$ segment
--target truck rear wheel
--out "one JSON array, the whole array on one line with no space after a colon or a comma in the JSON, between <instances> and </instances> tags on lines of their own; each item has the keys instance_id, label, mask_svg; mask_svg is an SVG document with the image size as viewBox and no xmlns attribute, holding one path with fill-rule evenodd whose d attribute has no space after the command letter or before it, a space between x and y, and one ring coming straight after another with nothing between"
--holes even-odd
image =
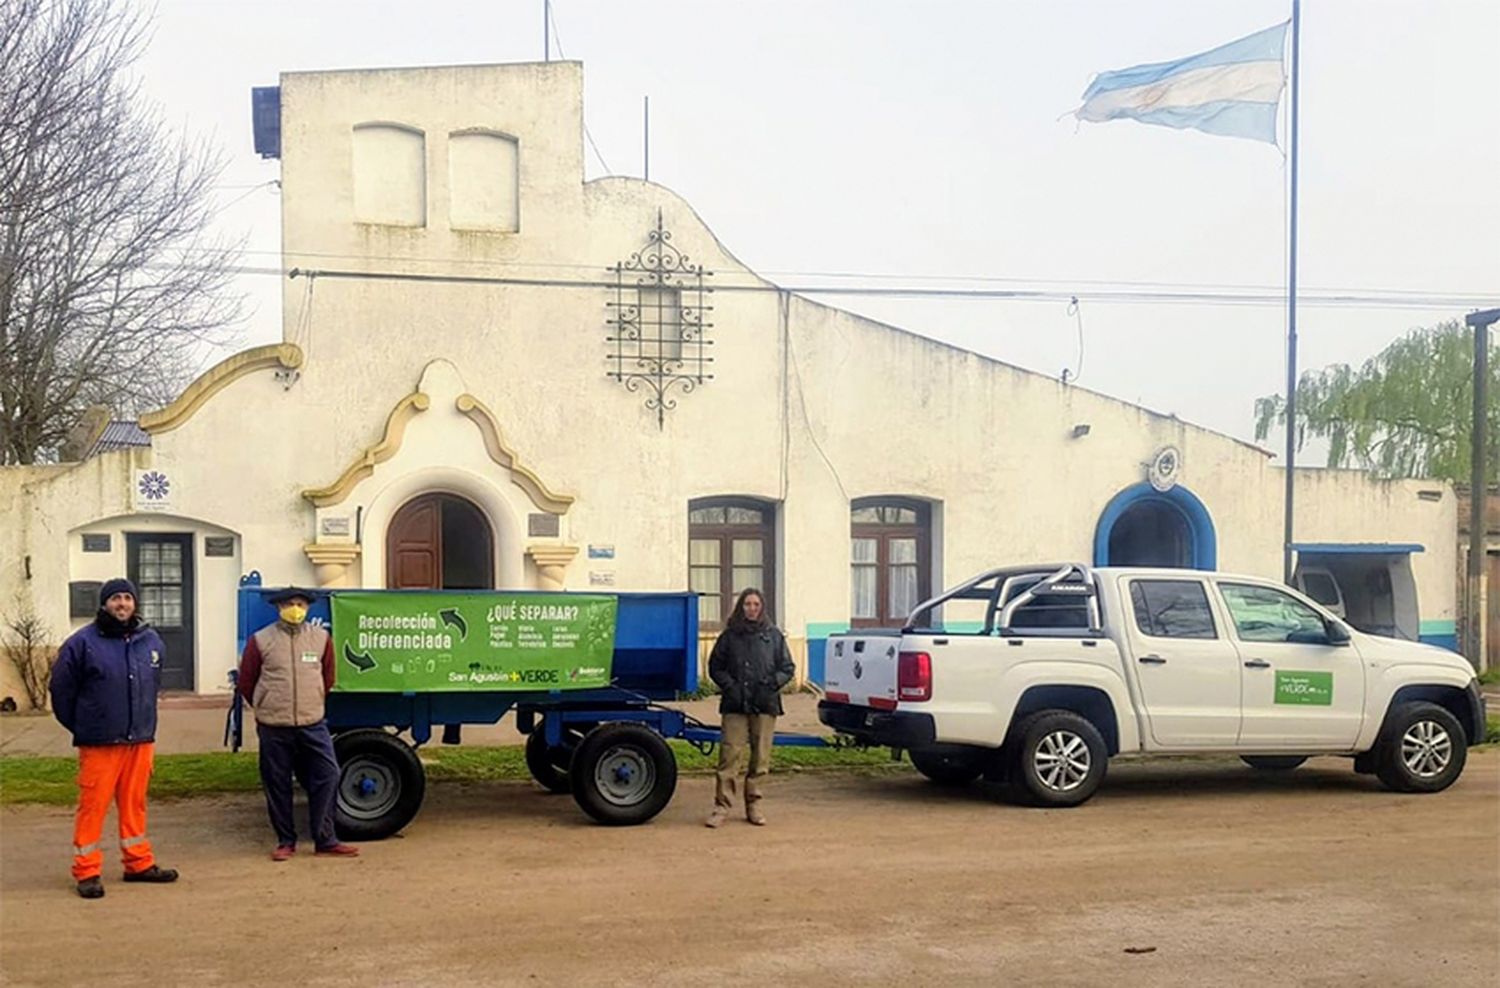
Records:
<instances>
[{"instance_id":1,"label":"truck rear wheel","mask_svg":"<svg viewBox=\"0 0 1500 988\"><path fill-rule=\"evenodd\" d=\"M1466 763L1467 739L1463 726L1447 709L1431 702L1413 702L1397 705L1389 714L1373 751L1376 775L1386 787L1399 792L1429 793L1444 790L1458 779Z\"/></svg>"},{"instance_id":2,"label":"truck rear wheel","mask_svg":"<svg viewBox=\"0 0 1500 988\"><path fill-rule=\"evenodd\" d=\"M614 723L598 726L585 737L574 754L568 774L575 800L584 812L599 823L613 826L634 825L647 822L664 809L675 791L677 767L672 750L661 736L648 728L636 724Z\"/></svg>"},{"instance_id":3,"label":"truck rear wheel","mask_svg":"<svg viewBox=\"0 0 1500 988\"><path fill-rule=\"evenodd\" d=\"M397 833L413 819L421 806L425 791L425 772L414 749L396 735L377 729L361 729L339 734L333 741L341 771L335 809L335 828L340 839L361 841L380 840Z\"/></svg>"},{"instance_id":4,"label":"truck rear wheel","mask_svg":"<svg viewBox=\"0 0 1500 988\"><path fill-rule=\"evenodd\" d=\"M975 751L956 751L937 749L914 749L909 752L913 766L930 781L944 786L961 787L970 784L983 773L985 766L983 753Z\"/></svg>"},{"instance_id":5,"label":"truck rear wheel","mask_svg":"<svg viewBox=\"0 0 1500 988\"><path fill-rule=\"evenodd\" d=\"M1012 790L1023 802L1042 807L1072 807L1087 801L1103 782L1108 758L1107 748L1100 732L1089 720L1072 711L1052 709L1033 713L1013 729L1010 742L1012 763L1009 778Z\"/></svg>"},{"instance_id":6,"label":"truck rear wheel","mask_svg":"<svg viewBox=\"0 0 1500 988\"><path fill-rule=\"evenodd\" d=\"M1307 760L1307 756L1241 756L1241 760L1250 767L1260 771L1283 772L1294 770L1300 766Z\"/></svg>"}]
</instances>

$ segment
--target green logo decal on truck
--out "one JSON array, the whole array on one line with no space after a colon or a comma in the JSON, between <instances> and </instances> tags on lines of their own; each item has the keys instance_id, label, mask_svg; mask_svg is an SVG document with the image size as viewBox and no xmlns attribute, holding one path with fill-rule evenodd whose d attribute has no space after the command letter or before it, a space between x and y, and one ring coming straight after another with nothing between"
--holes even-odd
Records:
<instances>
[{"instance_id":1,"label":"green logo decal on truck","mask_svg":"<svg viewBox=\"0 0 1500 988\"><path fill-rule=\"evenodd\" d=\"M1276 674L1274 703L1280 704L1321 705L1328 706L1332 704L1333 688L1333 674L1329 672L1307 671L1285 671L1277 670Z\"/></svg>"},{"instance_id":2,"label":"green logo decal on truck","mask_svg":"<svg viewBox=\"0 0 1500 988\"><path fill-rule=\"evenodd\" d=\"M342 692L437 691L539 691L600 688L610 683L618 601L612 596L575 594L435 593L352 593L334 593L332 604L334 646L338 667L335 690Z\"/></svg>"}]
</instances>

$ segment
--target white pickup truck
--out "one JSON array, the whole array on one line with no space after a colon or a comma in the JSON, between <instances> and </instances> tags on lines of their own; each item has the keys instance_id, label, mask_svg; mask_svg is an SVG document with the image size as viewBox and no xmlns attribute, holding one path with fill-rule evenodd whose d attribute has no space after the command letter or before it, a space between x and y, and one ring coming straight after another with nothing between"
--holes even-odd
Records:
<instances>
[{"instance_id":1,"label":"white pickup truck","mask_svg":"<svg viewBox=\"0 0 1500 988\"><path fill-rule=\"evenodd\" d=\"M1256 577L1184 570L1118 569L1059 564L993 570L918 606L902 631L858 630L829 638L821 721L861 742L908 751L917 770L938 783L964 785L982 776L1003 783L1023 802L1054 807L1079 805L1100 787L1109 757L1125 754L1234 753L1255 769L1290 771L1312 755L1352 755L1355 768L1402 792L1436 792L1454 783L1464 767L1468 745L1480 741L1485 731L1485 705L1472 669L1461 656L1435 647L1358 633L1300 593ZM944 631L944 611L981 618Z\"/></svg>"}]
</instances>

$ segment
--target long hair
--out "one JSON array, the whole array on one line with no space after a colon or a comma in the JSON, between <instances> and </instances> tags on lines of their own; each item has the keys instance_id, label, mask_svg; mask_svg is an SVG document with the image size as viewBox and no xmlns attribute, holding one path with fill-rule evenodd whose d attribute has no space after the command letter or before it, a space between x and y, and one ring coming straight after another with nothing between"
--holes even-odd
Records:
<instances>
[{"instance_id":1,"label":"long hair","mask_svg":"<svg viewBox=\"0 0 1500 988\"><path fill-rule=\"evenodd\" d=\"M761 630L772 626L772 619L767 606L765 596L758 588L749 587L742 590L738 596L733 609L726 623L726 627L735 630ZM746 599L753 595L761 600L762 608L760 618L756 621L752 621L746 617L744 609Z\"/></svg>"}]
</instances>

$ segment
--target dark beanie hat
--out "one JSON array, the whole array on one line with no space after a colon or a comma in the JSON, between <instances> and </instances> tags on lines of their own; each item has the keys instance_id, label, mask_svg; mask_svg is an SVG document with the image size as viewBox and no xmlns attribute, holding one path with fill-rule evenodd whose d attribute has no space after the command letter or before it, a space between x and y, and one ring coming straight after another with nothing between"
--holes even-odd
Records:
<instances>
[{"instance_id":1,"label":"dark beanie hat","mask_svg":"<svg viewBox=\"0 0 1500 988\"><path fill-rule=\"evenodd\" d=\"M138 602L139 596L133 583L126 578L114 578L104 583L100 590L99 603L101 607L113 596L120 593L127 593Z\"/></svg>"}]
</instances>

